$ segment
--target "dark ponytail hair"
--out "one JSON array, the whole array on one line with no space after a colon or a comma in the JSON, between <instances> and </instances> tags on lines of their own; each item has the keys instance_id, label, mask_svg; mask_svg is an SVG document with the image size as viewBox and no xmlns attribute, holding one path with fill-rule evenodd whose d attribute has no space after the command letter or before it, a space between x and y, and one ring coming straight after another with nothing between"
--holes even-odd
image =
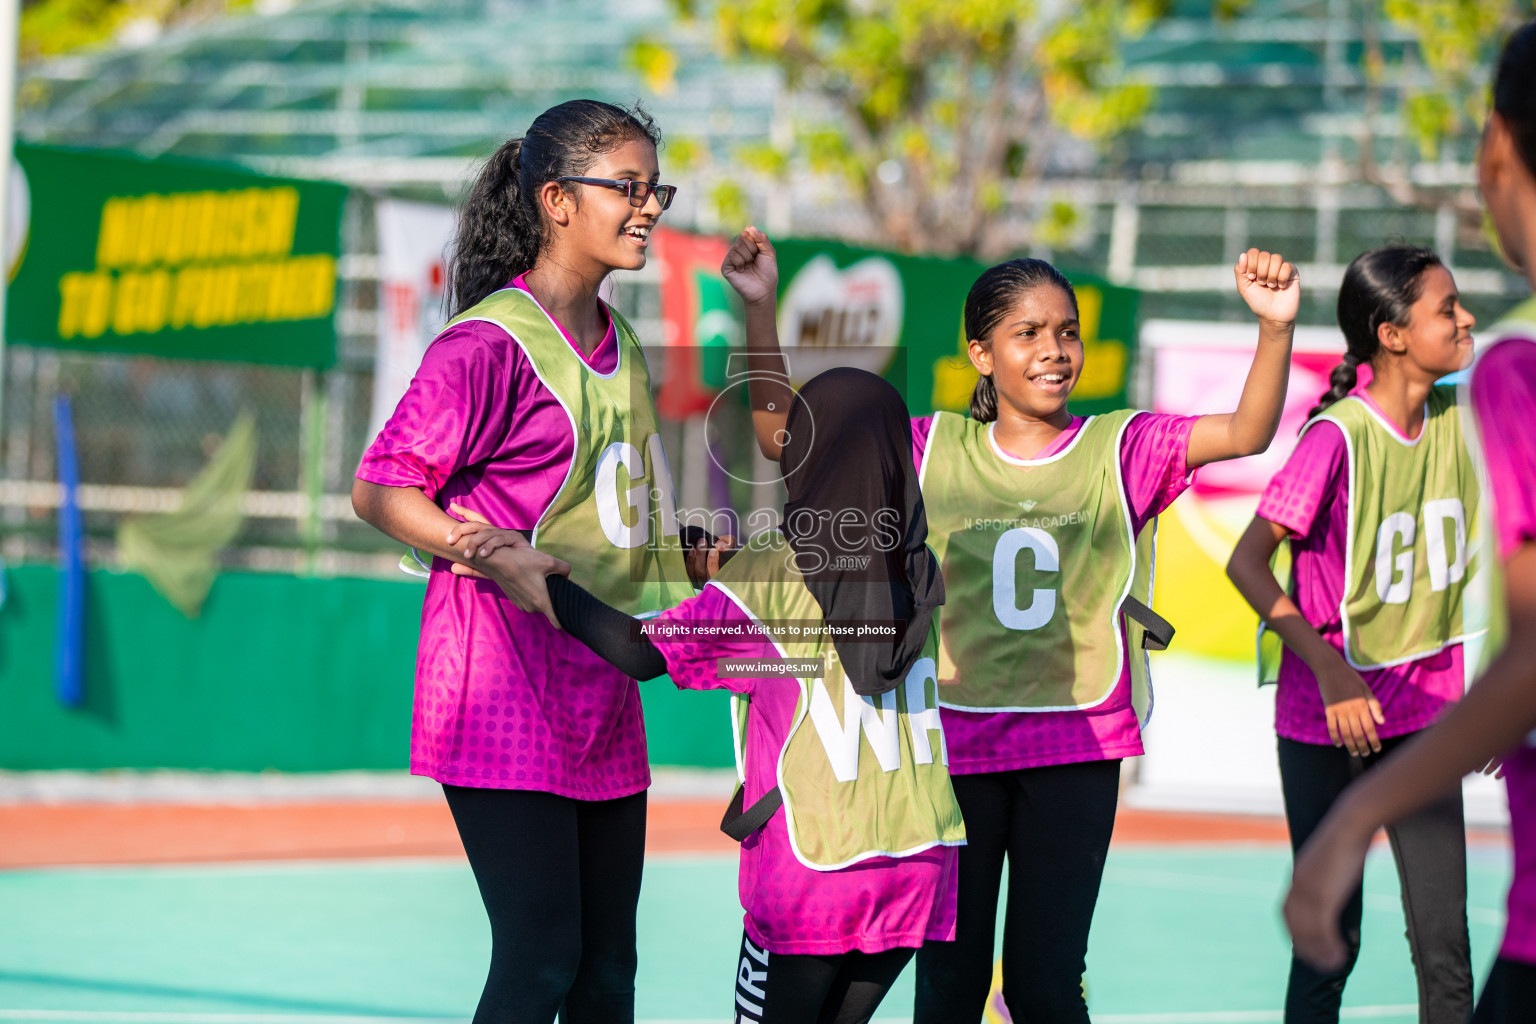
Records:
<instances>
[{"instance_id":1,"label":"dark ponytail hair","mask_svg":"<svg viewBox=\"0 0 1536 1024\"><path fill-rule=\"evenodd\" d=\"M1309 420L1348 394L1358 383L1358 366L1370 363L1380 350L1379 329L1382 324L1406 326L1412 306L1422 294L1424 271L1443 264L1436 253L1427 248L1394 244L1368 251L1355 258L1345 271L1337 303L1337 320L1346 341L1346 352L1343 362L1334 368L1330 376L1330 387L1306 416Z\"/></svg>"},{"instance_id":2,"label":"dark ponytail hair","mask_svg":"<svg viewBox=\"0 0 1536 1024\"><path fill-rule=\"evenodd\" d=\"M508 140L486 162L460 209L447 291L452 316L458 315L533 266L546 240L539 196L542 185L563 176L584 174L601 155L627 142L642 139L659 146L661 136L652 119L639 105L625 109L598 100L572 100L548 109L534 120L524 137Z\"/></svg>"},{"instance_id":3,"label":"dark ponytail hair","mask_svg":"<svg viewBox=\"0 0 1536 1024\"><path fill-rule=\"evenodd\" d=\"M1031 258L1018 258L993 266L980 276L969 291L964 308L964 327L966 338L988 344L986 340L1007 314L1021 293L1037 287L1048 285L1058 287L1067 294L1076 313L1077 301L1074 289L1064 275L1047 261ZM995 383L990 375L983 375L978 380L970 402L970 417L980 422L996 421L998 408Z\"/></svg>"},{"instance_id":4,"label":"dark ponytail hair","mask_svg":"<svg viewBox=\"0 0 1536 1024\"><path fill-rule=\"evenodd\" d=\"M1504 48L1496 70L1493 93L1493 109L1503 117L1522 159L1532 174L1536 176L1536 20L1525 24L1511 35Z\"/></svg>"}]
</instances>

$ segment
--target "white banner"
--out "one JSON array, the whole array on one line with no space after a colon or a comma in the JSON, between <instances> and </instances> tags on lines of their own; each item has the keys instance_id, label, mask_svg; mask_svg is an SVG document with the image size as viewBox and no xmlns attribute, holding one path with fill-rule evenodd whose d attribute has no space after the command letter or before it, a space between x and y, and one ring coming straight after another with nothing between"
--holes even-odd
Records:
<instances>
[{"instance_id":1,"label":"white banner","mask_svg":"<svg viewBox=\"0 0 1536 1024\"><path fill-rule=\"evenodd\" d=\"M443 300L447 253L455 228L454 210L447 206L382 198L375 206L380 265L380 305L378 316L376 364L369 437L376 437L394 410L416 371L426 348L445 322Z\"/></svg>"},{"instance_id":2,"label":"white banner","mask_svg":"<svg viewBox=\"0 0 1536 1024\"><path fill-rule=\"evenodd\" d=\"M1298 327L1295 335L1286 402L1277 435L1264 454L1203 467L1192 487L1159 519L1155 606L1179 632L1169 652L1152 655L1156 712L1144 739L1146 754L1137 768L1137 784L1125 797L1131 806L1189 811L1279 814L1283 810L1274 733L1274 688L1256 686L1255 637L1257 618L1226 577L1225 565L1237 540L1252 519L1261 492L1291 454L1305 415L1328 388L1330 371L1342 358L1345 340L1331 327ZM1147 320L1140 328L1142 358L1153 361L1152 404L1154 411L1190 415L1229 412L1236 408L1258 341L1254 323ZM1488 776L1472 775L1464 785L1465 813L1470 822L1495 825L1507 820L1502 786Z\"/></svg>"}]
</instances>

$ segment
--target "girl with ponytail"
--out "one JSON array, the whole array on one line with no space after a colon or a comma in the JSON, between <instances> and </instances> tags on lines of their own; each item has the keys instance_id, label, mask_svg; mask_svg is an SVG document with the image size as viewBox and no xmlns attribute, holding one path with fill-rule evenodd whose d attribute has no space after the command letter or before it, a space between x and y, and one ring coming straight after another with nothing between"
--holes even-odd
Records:
<instances>
[{"instance_id":1,"label":"girl with ponytail","mask_svg":"<svg viewBox=\"0 0 1536 1024\"><path fill-rule=\"evenodd\" d=\"M1294 268L1280 256L1253 249L1235 265L1237 288L1261 322L1258 349L1238 409L1226 416L1178 417L1125 410L1083 419L1070 413L1067 400L1084 367L1075 291L1056 269L1041 260L1013 259L985 271L972 287L963 312L970 359L980 375L968 418L948 413L912 419L913 449L929 524L928 542L941 560L945 588L937 676L949 768L968 834L959 856L956 940L926 943L918 954L916 1024L972 1024L982 1016L992 976L995 923L1004 861L1010 877L1003 945L1003 995L1015 1020L1088 1022L1081 984L1090 926L1117 805L1121 758L1142 753L1139 723L1148 708L1145 647L1167 643L1167 625L1150 612L1153 521L1185 488L1196 466L1264 451L1274 434L1283 404L1300 286ZM762 232L749 228L734 244L723 270L747 303L748 345L760 359L777 352L772 305L778 276L772 246ZM782 424L754 399L759 447L772 458L780 456Z\"/></svg>"},{"instance_id":2,"label":"girl with ponytail","mask_svg":"<svg viewBox=\"0 0 1536 1024\"><path fill-rule=\"evenodd\" d=\"M1386 325L1404 328L1410 319L1414 303L1419 299L1425 284L1424 274L1432 267L1443 267L1438 256L1431 249L1409 246L1388 246L1366 252L1354 260L1346 270L1338 298L1337 319L1346 341L1346 351L1343 361L1330 373L1330 387L1308 413L1309 421L1331 405L1347 396L1357 387L1359 366L1372 366L1378 356L1390 361L1390 355L1382 357L1382 328Z\"/></svg>"},{"instance_id":3,"label":"girl with ponytail","mask_svg":"<svg viewBox=\"0 0 1536 1024\"><path fill-rule=\"evenodd\" d=\"M1435 381L1464 367L1471 357L1473 317L1461 306L1453 277L1431 250L1399 245L1367 251L1349 264L1338 297L1338 321L1348 347L1286 464L1265 488L1254 519L1231 556L1228 575L1263 620L1267 670L1277 663L1276 726L1280 772L1293 849L1299 850L1353 778L1391 759L1397 749L1435 720L1464 690L1463 643L1478 627L1463 611L1462 592L1475 572L1469 553L1479 491L1461 427L1454 390ZM1425 1022L1465 1022L1472 1006L1463 813L1459 790L1387 829L1401 876L1403 900ZM1348 957L1324 971L1293 955L1286 999L1286 1022L1337 1021L1345 984L1358 951L1362 898L1358 887L1344 909L1343 924L1351 939ZM1284 590L1270 568L1282 542L1289 542L1291 585ZM1370 382L1360 387L1358 368L1369 367Z\"/></svg>"},{"instance_id":4,"label":"girl with ponytail","mask_svg":"<svg viewBox=\"0 0 1536 1024\"><path fill-rule=\"evenodd\" d=\"M1514 865L1502 945L1473 1015L1473 1024L1522 1024L1536 1019L1536 750L1531 735L1536 726L1536 300L1527 299L1488 332L1462 398L1467 437L1484 489L1484 525L1489 535L1480 552L1503 596L1486 648L1495 653L1470 690L1425 734L1345 791L1299 853L1285 910L1298 958L1321 971L1337 970L1351 959L1352 940L1340 932L1348 902L1357 895L1366 850L1378 828L1419 817L1458 790L1462 775L1499 762L1507 786ZM1536 289L1536 24L1519 27L1506 44L1496 70L1492 104L1478 161L1479 186L1506 260Z\"/></svg>"},{"instance_id":5,"label":"girl with ponytail","mask_svg":"<svg viewBox=\"0 0 1536 1024\"><path fill-rule=\"evenodd\" d=\"M659 182L658 131L644 111L577 99L547 110L488 160L462 207L450 274L452 321L430 345L405 397L361 461L352 497L358 515L387 534L433 557L422 613L410 769L442 783L491 920L492 960L474 1024L600 1024L633 1021L636 909L641 875L649 775L638 688L558 627L544 579L566 574L632 615L668 608L691 593L644 360L632 328L598 296L610 272L644 267L650 233L676 190Z\"/></svg>"}]
</instances>

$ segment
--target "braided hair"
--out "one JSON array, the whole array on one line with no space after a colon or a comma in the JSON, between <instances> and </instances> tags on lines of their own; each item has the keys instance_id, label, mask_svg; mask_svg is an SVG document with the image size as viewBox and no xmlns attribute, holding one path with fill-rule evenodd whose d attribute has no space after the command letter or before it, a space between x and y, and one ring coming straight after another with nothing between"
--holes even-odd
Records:
<instances>
[{"instance_id":1,"label":"braided hair","mask_svg":"<svg viewBox=\"0 0 1536 1024\"><path fill-rule=\"evenodd\" d=\"M969 291L964 308L964 327L967 338L977 340L990 349L988 337L1008 313L1019 294L1034 288L1047 285L1058 287L1069 297L1076 314L1077 300L1073 286L1060 271L1046 261L1032 258L1017 258L991 267L980 276ZM970 403L970 417L979 422L994 422L998 414L998 400L995 382L991 375L982 375L977 381Z\"/></svg>"},{"instance_id":2,"label":"braided hair","mask_svg":"<svg viewBox=\"0 0 1536 1024\"><path fill-rule=\"evenodd\" d=\"M600 156L629 141L646 140L659 146L661 136L652 119L639 105L626 109L596 100L583 99L564 102L537 116L524 136L506 141L486 162L460 209L447 293L452 316L459 315L514 278L532 268L548 239L538 196L543 185L562 176L584 174ZM568 193L575 194L570 185L563 184Z\"/></svg>"},{"instance_id":3,"label":"braided hair","mask_svg":"<svg viewBox=\"0 0 1536 1024\"><path fill-rule=\"evenodd\" d=\"M1334 368L1330 376L1330 387L1308 413L1308 421L1348 394L1358 384L1358 367L1370 363L1380 351L1379 329L1382 324L1406 327L1412 306L1422 294L1424 271L1442 264L1440 258L1429 248L1403 245L1391 245L1367 251L1356 258L1346 269L1338 298L1337 319L1346 341L1346 351L1343 362Z\"/></svg>"}]
</instances>

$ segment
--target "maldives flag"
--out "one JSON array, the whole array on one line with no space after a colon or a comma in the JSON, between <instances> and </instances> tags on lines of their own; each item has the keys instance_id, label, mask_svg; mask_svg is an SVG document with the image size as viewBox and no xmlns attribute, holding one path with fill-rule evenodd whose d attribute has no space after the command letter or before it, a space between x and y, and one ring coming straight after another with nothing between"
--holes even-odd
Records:
<instances>
[{"instance_id":1,"label":"maldives flag","mask_svg":"<svg viewBox=\"0 0 1536 1024\"><path fill-rule=\"evenodd\" d=\"M741 330L729 288L719 271L730 245L724 239L657 227L651 234L651 249L659 267L661 310L666 357L656 401L657 411L667 419L680 420L706 412L724 384L726 357L731 347L741 345Z\"/></svg>"}]
</instances>

